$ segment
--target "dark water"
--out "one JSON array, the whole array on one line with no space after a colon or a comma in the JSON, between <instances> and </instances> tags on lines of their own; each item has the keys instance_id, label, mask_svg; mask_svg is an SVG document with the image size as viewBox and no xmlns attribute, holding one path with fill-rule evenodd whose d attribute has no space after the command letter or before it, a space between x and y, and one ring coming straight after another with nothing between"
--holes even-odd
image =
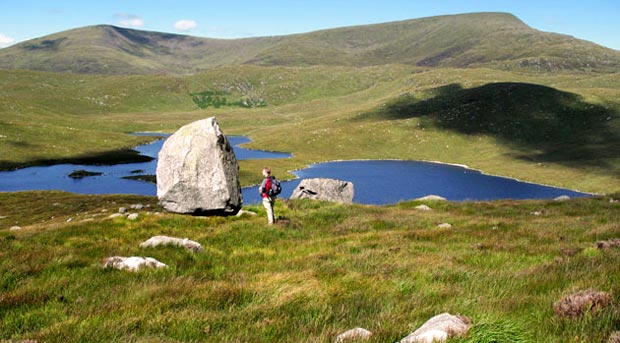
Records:
<instances>
[{"instance_id":1,"label":"dark water","mask_svg":"<svg viewBox=\"0 0 620 343\"><path fill-rule=\"evenodd\" d=\"M427 162L383 160L371 161L347 161L320 163L294 173L301 179L282 183L283 191L281 197L288 198L303 178L325 177L353 182L355 189L354 202L365 204L392 204L400 201L413 199L431 194L438 195L453 201L510 199L550 199L562 195L573 197L585 197L591 195L569 190L522 182L511 179L486 175L479 172L461 167ZM156 185L147 182L123 179L124 176L147 174L155 174L157 159L150 162L107 166L75 165L65 164L41 167L34 167L0 173L0 191L39 190L60 190L85 194L129 194L156 195ZM238 160L251 159L286 158L291 154L243 149L237 145L251 141L247 137L229 136L229 140L234 148ZM135 148L142 154L156 158L164 140L161 140ZM257 187L248 187L243 189L244 204L260 203ZM82 179L72 179L66 175L77 169L104 173L100 176L86 177Z\"/></svg>"}]
</instances>

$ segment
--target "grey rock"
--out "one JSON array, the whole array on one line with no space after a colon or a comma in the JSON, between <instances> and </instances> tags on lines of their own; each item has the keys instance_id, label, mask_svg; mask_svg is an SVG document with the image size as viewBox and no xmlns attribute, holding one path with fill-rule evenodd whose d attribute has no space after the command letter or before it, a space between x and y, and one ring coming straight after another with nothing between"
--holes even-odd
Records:
<instances>
[{"instance_id":1,"label":"grey rock","mask_svg":"<svg viewBox=\"0 0 620 343\"><path fill-rule=\"evenodd\" d=\"M201 251L203 249L201 245L197 242L190 240L186 238L183 239L179 238L164 236L155 236L142 243L141 242L140 247L145 248L149 247L166 246L170 245L175 246L182 247L188 250L195 252Z\"/></svg>"},{"instance_id":2,"label":"grey rock","mask_svg":"<svg viewBox=\"0 0 620 343\"><path fill-rule=\"evenodd\" d=\"M125 216L121 213L115 213L111 215L107 218L113 218L111 219L115 218Z\"/></svg>"},{"instance_id":3,"label":"grey rock","mask_svg":"<svg viewBox=\"0 0 620 343\"><path fill-rule=\"evenodd\" d=\"M160 152L156 171L157 185L157 195L162 206L169 212L199 214L236 214L242 206L242 200L241 189L239 181L239 166L233 150L228 140L220 128L215 118L211 117L191 123L182 127L166 140Z\"/></svg>"},{"instance_id":4,"label":"grey rock","mask_svg":"<svg viewBox=\"0 0 620 343\"><path fill-rule=\"evenodd\" d=\"M452 225L448 223L440 223L442 224L438 224L437 227L440 228L452 228Z\"/></svg>"},{"instance_id":5,"label":"grey rock","mask_svg":"<svg viewBox=\"0 0 620 343\"><path fill-rule=\"evenodd\" d=\"M8 230L13 231L17 231L23 229L19 226L13 226Z\"/></svg>"},{"instance_id":6,"label":"grey rock","mask_svg":"<svg viewBox=\"0 0 620 343\"><path fill-rule=\"evenodd\" d=\"M145 268L165 268L168 266L153 258L147 257L129 257L113 256L115 257L110 257L104 260L104 268L112 268L121 270L138 271Z\"/></svg>"},{"instance_id":7,"label":"grey rock","mask_svg":"<svg viewBox=\"0 0 620 343\"><path fill-rule=\"evenodd\" d=\"M442 313L430 319L415 331L401 340L400 343L423 343L444 342L449 338L456 336L463 336L467 334L471 326L469 319L461 316L454 316L447 313Z\"/></svg>"},{"instance_id":8,"label":"grey rock","mask_svg":"<svg viewBox=\"0 0 620 343\"><path fill-rule=\"evenodd\" d=\"M365 341L370 339L373 333L363 328L357 327L357 328L349 330L343 333L339 334L336 338L335 342L340 343L358 341Z\"/></svg>"},{"instance_id":9,"label":"grey rock","mask_svg":"<svg viewBox=\"0 0 620 343\"><path fill-rule=\"evenodd\" d=\"M133 209L137 209L138 210L143 209L144 206L141 204L136 204L129 206Z\"/></svg>"},{"instance_id":10,"label":"grey rock","mask_svg":"<svg viewBox=\"0 0 620 343\"><path fill-rule=\"evenodd\" d=\"M137 213L132 213L127 216L128 221L129 220L137 220L139 216L139 214Z\"/></svg>"},{"instance_id":11,"label":"grey rock","mask_svg":"<svg viewBox=\"0 0 620 343\"><path fill-rule=\"evenodd\" d=\"M425 205L419 205L415 207L416 210L425 211L430 211L432 210L429 206Z\"/></svg>"},{"instance_id":12,"label":"grey rock","mask_svg":"<svg viewBox=\"0 0 620 343\"><path fill-rule=\"evenodd\" d=\"M290 199L300 199L305 198L343 203L353 203L354 189L353 183L339 180L324 178L313 178L311 179L304 179L293 192Z\"/></svg>"},{"instance_id":13,"label":"grey rock","mask_svg":"<svg viewBox=\"0 0 620 343\"><path fill-rule=\"evenodd\" d=\"M127 208L124 207L120 207L118 213L119 213L123 214L127 212Z\"/></svg>"}]
</instances>

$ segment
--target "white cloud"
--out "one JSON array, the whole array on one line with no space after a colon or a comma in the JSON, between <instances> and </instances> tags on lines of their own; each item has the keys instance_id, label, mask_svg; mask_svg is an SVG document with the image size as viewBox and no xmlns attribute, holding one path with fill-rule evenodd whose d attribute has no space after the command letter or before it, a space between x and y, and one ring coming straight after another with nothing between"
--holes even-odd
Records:
<instances>
[{"instance_id":1,"label":"white cloud","mask_svg":"<svg viewBox=\"0 0 620 343\"><path fill-rule=\"evenodd\" d=\"M179 31L190 31L196 28L197 27L197 23L193 20L179 20L174 24L174 28Z\"/></svg>"},{"instance_id":2,"label":"white cloud","mask_svg":"<svg viewBox=\"0 0 620 343\"><path fill-rule=\"evenodd\" d=\"M0 47L4 47L10 45L15 41L13 38L6 36L2 34L0 34Z\"/></svg>"},{"instance_id":3,"label":"white cloud","mask_svg":"<svg viewBox=\"0 0 620 343\"><path fill-rule=\"evenodd\" d=\"M122 13L115 14L117 15L115 16L119 18L118 24L125 27L134 27L138 28L144 26L144 19L140 17L135 15Z\"/></svg>"}]
</instances>

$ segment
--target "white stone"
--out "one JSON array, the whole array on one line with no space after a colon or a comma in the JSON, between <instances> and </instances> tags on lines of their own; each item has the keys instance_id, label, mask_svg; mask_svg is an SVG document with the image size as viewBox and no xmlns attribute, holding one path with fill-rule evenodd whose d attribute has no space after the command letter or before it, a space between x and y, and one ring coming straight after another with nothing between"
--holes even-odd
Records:
<instances>
[{"instance_id":1,"label":"white stone","mask_svg":"<svg viewBox=\"0 0 620 343\"><path fill-rule=\"evenodd\" d=\"M559 196L555 198L554 197L554 201L563 202L561 201L566 201L570 200L570 197L566 195L562 195L560 196Z\"/></svg>"},{"instance_id":2,"label":"white stone","mask_svg":"<svg viewBox=\"0 0 620 343\"><path fill-rule=\"evenodd\" d=\"M197 242L190 240L186 238L183 239L179 238L164 236L154 236L139 245L143 248L150 247L165 246L170 245L182 247L195 252L200 251L204 248Z\"/></svg>"},{"instance_id":3,"label":"white stone","mask_svg":"<svg viewBox=\"0 0 620 343\"><path fill-rule=\"evenodd\" d=\"M114 218L125 216L121 213L115 213L111 215L108 217L113 219Z\"/></svg>"},{"instance_id":4,"label":"white stone","mask_svg":"<svg viewBox=\"0 0 620 343\"><path fill-rule=\"evenodd\" d=\"M436 195L426 195L428 196L421 197L414 200L423 201L447 201L447 199L443 197Z\"/></svg>"},{"instance_id":5,"label":"white stone","mask_svg":"<svg viewBox=\"0 0 620 343\"><path fill-rule=\"evenodd\" d=\"M129 220L137 220L139 216L139 214L137 213L132 213L127 216L128 221Z\"/></svg>"},{"instance_id":6,"label":"white stone","mask_svg":"<svg viewBox=\"0 0 620 343\"><path fill-rule=\"evenodd\" d=\"M17 231L23 229L19 226L13 226L8 230L13 231Z\"/></svg>"},{"instance_id":7,"label":"white stone","mask_svg":"<svg viewBox=\"0 0 620 343\"><path fill-rule=\"evenodd\" d=\"M123 214L127 212L127 209L124 207L120 207L118 213L119 213Z\"/></svg>"},{"instance_id":8,"label":"white stone","mask_svg":"<svg viewBox=\"0 0 620 343\"><path fill-rule=\"evenodd\" d=\"M256 216L257 214L257 213L250 211L245 210L241 210L237 213L236 217L237 215L238 217L244 215Z\"/></svg>"},{"instance_id":9,"label":"white stone","mask_svg":"<svg viewBox=\"0 0 620 343\"><path fill-rule=\"evenodd\" d=\"M426 211L430 211L432 210L429 206L425 205L419 205L414 208L417 210Z\"/></svg>"},{"instance_id":10,"label":"white stone","mask_svg":"<svg viewBox=\"0 0 620 343\"><path fill-rule=\"evenodd\" d=\"M191 123L182 127L166 140L160 152L156 171L157 185L157 195L162 206L170 212L200 214L236 214L242 206L242 200L241 189L239 181L239 167L233 149L215 119L213 117Z\"/></svg>"},{"instance_id":11,"label":"white stone","mask_svg":"<svg viewBox=\"0 0 620 343\"><path fill-rule=\"evenodd\" d=\"M464 321L462 317L450 315L449 313L443 313L431 318L415 331L401 340L400 343L429 343L444 342L449 338L456 336L463 336L467 334L471 326L468 320Z\"/></svg>"},{"instance_id":12,"label":"white stone","mask_svg":"<svg viewBox=\"0 0 620 343\"><path fill-rule=\"evenodd\" d=\"M352 341L369 340L373 333L363 328L357 327L357 328L349 330L337 336L335 342L338 343L342 343Z\"/></svg>"},{"instance_id":13,"label":"white stone","mask_svg":"<svg viewBox=\"0 0 620 343\"><path fill-rule=\"evenodd\" d=\"M437 227L442 228L452 228L452 225L448 223L440 223L442 224L438 224Z\"/></svg>"},{"instance_id":14,"label":"white stone","mask_svg":"<svg viewBox=\"0 0 620 343\"><path fill-rule=\"evenodd\" d=\"M104 268L113 268L121 270L138 271L144 268L165 268L168 266L153 258L147 257L126 257L116 256L108 258L104 261Z\"/></svg>"}]
</instances>

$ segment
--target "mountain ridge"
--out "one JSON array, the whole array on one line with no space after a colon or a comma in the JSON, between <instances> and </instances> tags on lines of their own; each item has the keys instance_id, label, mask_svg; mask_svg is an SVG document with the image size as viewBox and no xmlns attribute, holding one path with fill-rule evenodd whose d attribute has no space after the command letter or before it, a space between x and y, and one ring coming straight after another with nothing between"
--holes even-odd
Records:
<instances>
[{"instance_id":1,"label":"mountain ridge","mask_svg":"<svg viewBox=\"0 0 620 343\"><path fill-rule=\"evenodd\" d=\"M321 65L344 66L365 66L391 64L405 64L426 67L488 67L498 69L553 72L573 71L620 72L620 52L569 36L534 30L512 14L489 12L439 16L375 24L344 27L289 35L232 39L215 39L168 33L130 29L107 25L97 25L69 30L34 39L0 50L0 69L29 69L46 71L103 74L191 74L207 69L233 65L250 64L262 66L302 66Z\"/></svg>"}]
</instances>

